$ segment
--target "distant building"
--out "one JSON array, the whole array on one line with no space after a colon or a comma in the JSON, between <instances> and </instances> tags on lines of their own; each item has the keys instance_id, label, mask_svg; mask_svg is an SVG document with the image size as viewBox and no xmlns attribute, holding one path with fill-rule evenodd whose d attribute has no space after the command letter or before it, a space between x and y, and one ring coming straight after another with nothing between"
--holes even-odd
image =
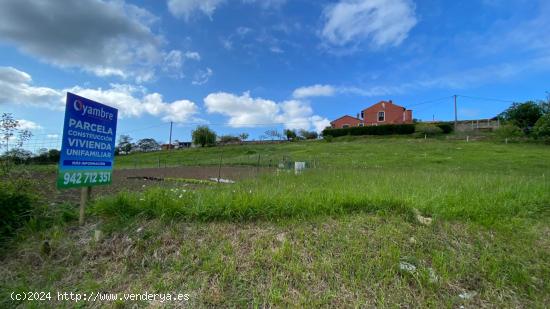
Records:
<instances>
[{"instance_id":1,"label":"distant building","mask_svg":"<svg viewBox=\"0 0 550 309\"><path fill-rule=\"evenodd\" d=\"M192 142L184 142L176 141L171 144L165 144L161 145L162 150L175 149L189 148L193 147L192 144Z\"/></svg>"},{"instance_id":2,"label":"distant building","mask_svg":"<svg viewBox=\"0 0 550 309\"><path fill-rule=\"evenodd\" d=\"M331 128L342 128L364 126L391 124L409 124L413 123L412 110L408 110L401 106L395 104L390 100L388 101L381 101L361 111L362 112L355 117L347 115L339 118L331 122Z\"/></svg>"}]
</instances>

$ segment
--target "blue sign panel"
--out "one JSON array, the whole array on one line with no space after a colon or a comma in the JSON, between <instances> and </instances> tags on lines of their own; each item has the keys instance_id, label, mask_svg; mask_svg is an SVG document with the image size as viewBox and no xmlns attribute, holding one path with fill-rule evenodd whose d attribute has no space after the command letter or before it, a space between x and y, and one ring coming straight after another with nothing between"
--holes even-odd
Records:
<instances>
[{"instance_id":1,"label":"blue sign panel","mask_svg":"<svg viewBox=\"0 0 550 309\"><path fill-rule=\"evenodd\" d=\"M118 110L113 108L71 93L67 93L64 127L57 185L58 188L70 188L110 184L112 180L112 171L115 147L117 118Z\"/></svg>"}]
</instances>

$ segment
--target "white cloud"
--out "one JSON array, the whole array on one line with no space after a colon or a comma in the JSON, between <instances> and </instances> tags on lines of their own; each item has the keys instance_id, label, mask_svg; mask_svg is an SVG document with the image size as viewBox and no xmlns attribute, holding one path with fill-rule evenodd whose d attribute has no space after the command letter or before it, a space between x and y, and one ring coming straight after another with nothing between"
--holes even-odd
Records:
<instances>
[{"instance_id":1,"label":"white cloud","mask_svg":"<svg viewBox=\"0 0 550 309\"><path fill-rule=\"evenodd\" d=\"M206 70L200 70L195 73L194 78L192 82L193 85L202 85L208 82L209 78L213 75L213 73L212 69L208 68L204 69Z\"/></svg>"},{"instance_id":2,"label":"white cloud","mask_svg":"<svg viewBox=\"0 0 550 309\"><path fill-rule=\"evenodd\" d=\"M236 28L236 33L240 36L242 37L245 36L252 31L252 29L247 27L241 27L243 26Z\"/></svg>"},{"instance_id":3,"label":"white cloud","mask_svg":"<svg viewBox=\"0 0 550 309\"><path fill-rule=\"evenodd\" d=\"M330 85L325 85L315 84L317 85L302 87L298 88L293 91L293 97L296 98L319 97L320 96L333 96L336 92L336 88Z\"/></svg>"},{"instance_id":4,"label":"white cloud","mask_svg":"<svg viewBox=\"0 0 550 309\"><path fill-rule=\"evenodd\" d=\"M18 128L24 130L38 130L42 129L42 126L32 121L23 119L19 119L18 122Z\"/></svg>"},{"instance_id":5,"label":"white cloud","mask_svg":"<svg viewBox=\"0 0 550 309\"><path fill-rule=\"evenodd\" d=\"M152 26L159 19L146 10L134 5L126 3L122 0L114 1L83 0L75 1L46 1L18 0L18 1L0 1L0 42L14 45L18 49L43 61L62 68L78 68L102 77L107 76L114 76L125 79L132 78L139 82L147 81L153 79L157 69L164 64L164 55L167 53L162 50L165 40L161 35L153 33Z\"/></svg>"},{"instance_id":6,"label":"white cloud","mask_svg":"<svg viewBox=\"0 0 550 309\"><path fill-rule=\"evenodd\" d=\"M178 50L172 50L164 55L164 62L163 71L167 72L174 76L181 78L185 76L182 71L183 64L188 60L196 61L200 61L202 56L197 52L187 51L184 53Z\"/></svg>"},{"instance_id":7,"label":"white cloud","mask_svg":"<svg viewBox=\"0 0 550 309\"><path fill-rule=\"evenodd\" d=\"M252 3L257 4L263 9L268 9L275 8L275 9L279 8L287 2L287 0L243 0L243 3Z\"/></svg>"},{"instance_id":8,"label":"white cloud","mask_svg":"<svg viewBox=\"0 0 550 309\"><path fill-rule=\"evenodd\" d=\"M227 39L221 38L220 41L223 47L227 50L232 50L233 48L233 41L232 43L231 39Z\"/></svg>"},{"instance_id":9,"label":"white cloud","mask_svg":"<svg viewBox=\"0 0 550 309\"><path fill-rule=\"evenodd\" d=\"M30 75L25 72L16 69L12 67L0 67L0 104L8 103L41 106L47 107L61 95L60 91L54 89L43 87L36 87L31 85L32 79Z\"/></svg>"},{"instance_id":10,"label":"white cloud","mask_svg":"<svg viewBox=\"0 0 550 309\"><path fill-rule=\"evenodd\" d=\"M199 53L197 52L193 52L187 51L185 54L185 58L193 60L200 61L201 59L201 57Z\"/></svg>"},{"instance_id":11,"label":"white cloud","mask_svg":"<svg viewBox=\"0 0 550 309\"><path fill-rule=\"evenodd\" d=\"M119 117L123 118L138 117L147 114L159 117L164 121L172 121L181 123L192 119L198 112L198 108L195 103L187 100L180 100L169 103L164 101L162 95L158 93L147 93L146 88L129 85L124 85L112 84L110 89L96 88L98 89L82 88L77 86L69 89L65 89L65 91L71 92L116 108L119 110Z\"/></svg>"},{"instance_id":12,"label":"white cloud","mask_svg":"<svg viewBox=\"0 0 550 309\"><path fill-rule=\"evenodd\" d=\"M217 8L228 2L225 0L168 0L167 2L168 8L172 15L183 18L188 22L195 13L199 13L208 16L211 20ZM263 9L277 9L287 2L284 0L242 0L242 3L249 4L256 4Z\"/></svg>"},{"instance_id":13,"label":"white cloud","mask_svg":"<svg viewBox=\"0 0 550 309\"><path fill-rule=\"evenodd\" d=\"M182 17L188 20L195 11L199 11L211 18L213 14L217 7L226 0L168 0L168 6L169 10L174 16L178 17Z\"/></svg>"},{"instance_id":14,"label":"white cloud","mask_svg":"<svg viewBox=\"0 0 550 309\"><path fill-rule=\"evenodd\" d=\"M270 51L274 53L281 54L285 52L279 47L277 46L272 46L271 48L270 46Z\"/></svg>"},{"instance_id":15,"label":"white cloud","mask_svg":"<svg viewBox=\"0 0 550 309\"><path fill-rule=\"evenodd\" d=\"M218 113L229 117L228 124L233 127L252 127L260 125L279 124L283 124L286 128L297 129L313 129L320 131L324 128L323 124L329 124L328 120L317 115L312 115L313 111L307 103L301 101L295 100L286 101L278 103L274 101L261 98L255 98L251 97L248 91L239 96L231 93L219 92L209 94L204 100L205 105L208 113Z\"/></svg>"},{"instance_id":16,"label":"white cloud","mask_svg":"<svg viewBox=\"0 0 550 309\"><path fill-rule=\"evenodd\" d=\"M368 41L372 47L377 48L388 46L398 46L407 37L410 30L416 25L417 21L415 14L415 6L412 0L341 0L340 2L327 6L323 12L324 25L321 32L321 36L329 46L339 47L350 46L357 46L363 42Z\"/></svg>"},{"instance_id":17,"label":"white cloud","mask_svg":"<svg viewBox=\"0 0 550 309\"><path fill-rule=\"evenodd\" d=\"M198 108L195 103L187 100L177 100L173 102L165 102L161 94L157 93L149 93L145 87L122 84L111 84L109 89L95 88L85 88L77 86L60 90L43 87L35 87L30 84L32 80L30 75L26 73L11 67L0 67L0 104L9 104L38 106L55 110L63 110L66 98L66 92L71 92L119 109L120 118L138 117L147 114L159 117L164 121L184 122L193 118L198 112ZM27 126L31 127L33 123L25 122Z\"/></svg>"},{"instance_id":18,"label":"white cloud","mask_svg":"<svg viewBox=\"0 0 550 309\"><path fill-rule=\"evenodd\" d=\"M392 87L374 86L367 88L353 87L347 86L343 86L325 85L318 84L311 86L307 86L298 88L293 91L293 97L299 99L303 99L311 97L326 97L333 96L337 94L350 94L367 97L376 96L399 93L403 91L402 87Z\"/></svg>"}]
</instances>

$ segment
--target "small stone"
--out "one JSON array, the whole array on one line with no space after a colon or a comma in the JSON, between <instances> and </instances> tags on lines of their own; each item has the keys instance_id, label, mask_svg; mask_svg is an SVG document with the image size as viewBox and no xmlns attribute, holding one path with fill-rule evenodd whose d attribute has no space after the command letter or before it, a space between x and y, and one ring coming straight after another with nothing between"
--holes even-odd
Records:
<instances>
[{"instance_id":1,"label":"small stone","mask_svg":"<svg viewBox=\"0 0 550 309\"><path fill-rule=\"evenodd\" d=\"M414 209L415 215L416 213L416 218L418 222L424 225L431 225L433 219L429 217L425 217L421 215L419 211L416 209Z\"/></svg>"},{"instance_id":2,"label":"small stone","mask_svg":"<svg viewBox=\"0 0 550 309\"><path fill-rule=\"evenodd\" d=\"M277 233L276 239L280 242L284 242L286 238L285 239L285 234L283 233L279 233L278 235Z\"/></svg>"},{"instance_id":3,"label":"small stone","mask_svg":"<svg viewBox=\"0 0 550 309\"><path fill-rule=\"evenodd\" d=\"M409 243L414 245L418 243L417 242L415 238L414 237L410 237L409 239Z\"/></svg>"},{"instance_id":4,"label":"small stone","mask_svg":"<svg viewBox=\"0 0 550 309\"><path fill-rule=\"evenodd\" d=\"M416 266L410 263L402 261L402 262L399 263L399 269L402 271L404 271L412 274L415 273L416 269Z\"/></svg>"},{"instance_id":5,"label":"small stone","mask_svg":"<svg viewBox=\"0 0 550 309\"><path fill-rule=\"evenodd\" d=\"M94 240L97 242L101 241L103 235L101 230L95 230L94 233Z\"/></svg>"},{"instance_id":6,"label":"small stone","mask_svg":"<svg viewBox=\"0 0 550 309\"><path fill-rule=\"evenodd\" d=\"M459 297L462 299L469 300L473 298L477 295L477 292L475 291L469 291L459 294Z\"/></svg>"},{"instance_id":7,"label":"small stone","mask_svg":"<svg viewBox=\"0 0 550 309\"><path fill-rule=\"evenodd\" d=\"M439 279L437 275L433 269L432 268L428 268L429 280L430 283L437 283Z\"/></svg>"}]
</instances>

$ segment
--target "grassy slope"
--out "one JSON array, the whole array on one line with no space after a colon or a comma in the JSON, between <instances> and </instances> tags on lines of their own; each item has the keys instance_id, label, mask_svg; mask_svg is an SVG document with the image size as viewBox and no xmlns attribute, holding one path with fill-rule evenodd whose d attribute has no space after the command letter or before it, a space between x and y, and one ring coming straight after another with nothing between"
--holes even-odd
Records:
<instances>
[{"instance_id":1,"label":"grassy slope","mask_svg":"<svg viewBox=\"0 0 550 309\"><path fill-rule=\"evenodd\" d=\"M550 252L549 227L550 201L550 148L546 146L518 144L502 145L492 143L404 139L371 139L327 143L315 142L275 145L237 146L179 151L164 155L171 164L217 164L222 150L225 163L240 164L256 162L259 152L263 163L278 162L283 155L296 160L316 160L322 167L298 176L286 173L268 175L235 184L184 192L152 190L142 195L128 194L99 201L93 208L94 215L85 229L60 226L33 234L22 234L20 244L4 258L0 274L0 294L13 290L100 290L116 292L169 291L192 293L192 305L242 305L250 303L279 305L392 306L403 304L439 307L443 306L542 307L549 303ZM118 167L131 166L135 160L156 165L158 154L142 154L119 158ZM414 220L413 208L435 218L432 226L421 226ZM40 256L38 248L43 239L50 239L54 250L50 257ZM397 270L400 260L417 265L418 271L413 275ZM97 243L91 239L94 228L107 232L107 238ZM465 291L475 291L479 294L470 301L457 296ZM430 270L438 276L437 281L430 281Z\"/></svg>"}]
</instances>

